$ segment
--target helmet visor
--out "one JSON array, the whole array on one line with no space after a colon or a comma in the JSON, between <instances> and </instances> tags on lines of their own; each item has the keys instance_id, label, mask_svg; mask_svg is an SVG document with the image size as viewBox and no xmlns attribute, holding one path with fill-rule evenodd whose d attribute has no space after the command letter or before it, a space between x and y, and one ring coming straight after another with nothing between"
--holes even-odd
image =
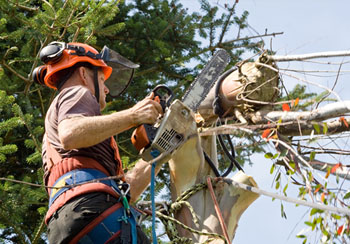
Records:
<instances>
[{"instance_id":1,"label":"helmet visor","mask_svg":"<svg viewBox=\"0 0 350 244\"><path fill-rule=\"evenodd\" d=\"M129 85L132 79L134 73L134 69L139 68L139 65L132 62L119 54L115 51L110 49L105 45L101 52L102 58L108 66L112 67L113 70L111 76L106 80L105 85L109 88L109 93L112 97L116 97L123 93Z\"/></svg>"}]
</instances>

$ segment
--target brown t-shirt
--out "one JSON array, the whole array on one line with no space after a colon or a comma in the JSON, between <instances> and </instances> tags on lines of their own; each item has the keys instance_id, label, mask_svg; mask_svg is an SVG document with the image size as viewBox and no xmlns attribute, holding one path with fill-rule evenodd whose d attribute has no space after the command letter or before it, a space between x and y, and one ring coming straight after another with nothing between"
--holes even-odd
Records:
<instances>
[{"instance_id":1,"label":"brown t-shirt","mask_svg":"<svg viewBox=\"0 0 350 244\"><path fill-rule=\"evenodd\" d=\"M65 119L76 117L89 116L97 116L101 115L100 111L100 107L96 99L90 91L86 87L80 86L74 86L62 90L53 101L47 112L45 120L45 127L47 139L53 148L64 158L75 156L83 156L92 158L99 162L111 175L115 175L118 171L117 166L118 164L114 157L114 151L111 146L111 139L109 138L102 142L90 147L70 150L64 150L60 142L58 135L58 124ZM44 178L46 183L48 174L46 152L46 142L43 140L42 149L42 153L44 173Z\"/></svg>"}]
</instances>

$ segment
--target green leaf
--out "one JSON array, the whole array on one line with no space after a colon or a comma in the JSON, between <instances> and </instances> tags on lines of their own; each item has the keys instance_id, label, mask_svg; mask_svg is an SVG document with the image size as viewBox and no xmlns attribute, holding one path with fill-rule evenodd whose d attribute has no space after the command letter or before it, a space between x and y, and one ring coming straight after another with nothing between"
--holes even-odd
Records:
<instances>
[{"instance_id":1,"label":"green leaf","mask_svg":"<svg viewBox=\"0 0 350 244\"><path fill-rule=\"evenodd\" d=\"M343 198L345 199L349 199L350 197L350 191L346 193Z\"/></svg>"},{"instance_id":2,"label":"green leaf","mask_svg":"<svg viewBox=\"0 0 350 244\"><path fill-rule=\"evenodd\" d=\"M313 161L315 158L316 152L314 151L313 150L310 154L310 160L308 161Z\"/></svg>"},{"instance_id":3,"label":"green leaf","mask_svg":"<svg viewBox=\"0 0 350 244\"><path fill-rule=\"evenodd\" d=\"M275 164L272 164L270 170L270 174L273 174L275 168Z\"/></svg>"},{"instance_id":4,"label":"green leaf","mask_svg":"<svg viewBox=\"0 0 350 244\"><path fill-rule=\"evenodd\" d=\"M304 223L309 226L312 227L316 224L308 221L305 221Z\"/></svg>"},{"instance_id":5,"label":"green leaf","mask_svg":"<svg viewBox=\"0 0 350 244\"><path fill-rule=\"evenodd\" d=\"M279 189L280 185L280 183L281 182L277 181L275 187L276 190Z\"/></svg>"},{"instance_id":6,"label":"green leaf","mask_svg":"<svg viewBox=\"0 0 350 244\"><path fill-rule=\"evenodd\" d=\"M328 127L326 122L324 122L323 125L323 134L327 134L328 131Z\"/></svg>"},{"instance_id":7,"label":"green leaf","mask_svg":"<svg viewBox=\"0 0 350 244\"><path fill-rule=\"evenodd\" d=\"M285 213L283 204L281 202L281 217L287 219L286 213Z\"/></svg>"},{"instance_id":8,"label":"green leaf","mask_svg":"<svg viewBox=\"0 0 350 244\"><path fill-rule=\"evenodd\" d=\"M289 164L291 168L295 170L295 162L291 160L290 162L289 160Z\"/></svg>"},{"instance_id":9,"label":"green leaf","mask_svg":"<svg viewBox=\"0 0 350 244\"><path fill-rule=\"evenodd\" d=\"M331 216L335 219L340 220L342 217L336 214L331 214Z\"/></svg>"},{"instance_id":10,"label":"green leaf","mask_svg":"<svg viewBox=\"0 0 350 244\"><path fill-rule=\"evenodd\" d=\"M273 157L273 154L269 152L264 155L265 157L265 158L269 159Z\"/></svg>"},{"instance_id":11,"label":"green leaf","mask_svg":"<svg viewBox=\"0 0 350 244\"><path fill-rule=\"evenodd\" d=\"M287 196L286 191L288 187L288 184L286 184L283 190L284 195Z\"/></svg>"},{"instance_id":12,"label":"green leaf","mask_svg":"<svg viewBox=\"0 0 350 244\"><path fill-rule=\"evenodd\" d=\"M323 213L324 211L325 210L321 210L319 209L313 208L310 212L310 216L312 216L316 214L317 213Z\"/></svg>"},{"instance_id":13,"label":"green leaf","mask_svg":"<svg viewBox=\"0 0 350 244\"><path fill-rule=\"evenodd\" d=\"M317 123L313 123L313 126L315 130L317 133L318 134L320 134L320 128L318 124Z\"/></svg>"}]
</instances>

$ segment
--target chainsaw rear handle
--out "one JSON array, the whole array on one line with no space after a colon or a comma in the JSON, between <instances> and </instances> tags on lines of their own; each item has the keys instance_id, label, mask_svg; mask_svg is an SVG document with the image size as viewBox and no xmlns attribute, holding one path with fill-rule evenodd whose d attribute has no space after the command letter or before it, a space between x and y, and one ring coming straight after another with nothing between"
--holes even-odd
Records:
<instances>
[{"instance_id":1,"label":"chainsaw rear handle","mask_svg":"<svg viewBox=\"0 0 350 244\"><path fill-rule=\"evenodd\" d=\"M148 147L152 142L155 137L157 130L158 129L153 126L148 124L143 124L139 126L133 131L131 138L131 141L135 148L139 151L140 151L144 148ZM160 103L164 113L166 108L170 106L171 101L172 101L174 96L172 90L165 85L161 84L162 85L157 85L152 91L154 94L154 100Z\"/></svg>"}]
</instances>

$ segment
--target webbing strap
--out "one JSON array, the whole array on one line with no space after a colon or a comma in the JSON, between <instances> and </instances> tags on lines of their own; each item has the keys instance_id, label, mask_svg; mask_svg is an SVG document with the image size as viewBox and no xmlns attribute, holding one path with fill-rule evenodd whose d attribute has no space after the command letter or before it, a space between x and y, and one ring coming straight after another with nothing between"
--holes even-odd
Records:
<instances>
[{"instance_id":1,"label":"webbing strap","mask_svg":"<svg viewBox=\"0 0 350 244\"><path fill-rule=\"evenodd\" d=\"M49 202L49 208L53 202L63 193L75 186L81 184L98 179L107 178L107 175L100 171L95 169L77 169L75 170L69 171L69 172L63 175L54 183L53 187L59 187L57 188L53 188L51 191ZM111 187L121 196L121 193L115 181L110 179L105 179L107 180L100 180L99 182Z\"/></svg>"}]
</instances>

